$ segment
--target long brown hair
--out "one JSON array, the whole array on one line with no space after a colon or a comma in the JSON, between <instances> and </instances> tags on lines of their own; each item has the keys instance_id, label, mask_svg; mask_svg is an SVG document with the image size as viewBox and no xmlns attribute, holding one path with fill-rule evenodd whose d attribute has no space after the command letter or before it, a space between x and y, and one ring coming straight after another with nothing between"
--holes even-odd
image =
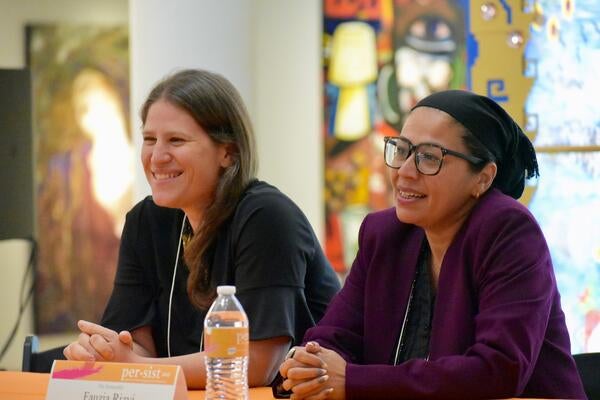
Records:
<instances>
[{"instance_id":1,"label":"long brown hair","mask_svg":"<svg viewBox=\"0 0 600 400\"><path fill-rule=\"evenodd\" d=\"M200 308L207 308L215 297L215 288L210 287L210 267L207 253L213 244L219 228L233 213L241 195L250 182L256 177L257 161L254 135L247 110L239 93L229 81L220 75L202 70L183 70L167 77L157 84L150 93L141 110L141 120L145 123L150 106L159 100L164 100L187 111L206 132L213 141L220 144L233 144L235 149L234 160L231 166L223 170L216 188L214 202L204 211L204 218L199 226L193 227L195 232L184 251L184 259L190 271L187 283L187 290L191 303Z\"/></svg>"}]
</instances>

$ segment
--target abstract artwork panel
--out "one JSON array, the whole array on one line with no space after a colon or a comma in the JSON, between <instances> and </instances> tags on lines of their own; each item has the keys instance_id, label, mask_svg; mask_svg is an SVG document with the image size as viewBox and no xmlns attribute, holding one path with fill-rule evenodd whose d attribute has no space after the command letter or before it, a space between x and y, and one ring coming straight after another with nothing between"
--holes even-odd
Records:
<instances>
[{"instance_id":1,"label":"abstract artwork panel","mask_svg":"<svg viewBox=\"0 0 600 400\"><path fill-rule=\"evenodd\" d=\"M600 109L598 101L600 86L597 70L600 63L600 2L593 0L529 0L522 2L508 2L500 0L382 0L376 1L344 0L324 0L323 48L325 172L326 253L342 279L350 268L357 251L358 229L365 213L391 206L390 187L382 158L382 137L388 135L397 135L407 113L414 103L431 92L448 88L468 89L494 98L520 123L537 148L541 177L529 184L520 200L528 206L539 222L548 242L571 338L573 353L600 351L600 211Z\"/></svg>"},{"instance_id":2,"label":"abstract artwork panel","mask_svg":"<svg viewBox=\"0 0 600 400\"><path fill-rule=\"evenodd\" d=\"M574 353L600 351L600 112L597 99L600 88L597 71L600 60L600 7L598 1L582 0L540 0L530 2L529 6L538 17L530 27L530 39L526 47L527 74L535 79L524 109L536 133L534 144L537 148L541 175L535 188L529 207L539 222L546 237L551 252Z\"/></svg>"},{"instance_id":3,"label":"abstract artwork panel","mask_svg":"<svg viewBox=\"0 0 600 400\"><path fill-rule=\"evenodd\" d=\"M552 154L544 153L537 154L541 175L529 207L540 224L550 248L562 305L571 337L572 353L600 351L600 173L600 151L583 153L573 152L564 152Z\"/></svg>"},{"instance_id":4,"label":"abstract artwork panel","mask_svg":"<svg viewBox=\"0 0 600 400\"><path fill-rule=\"evenodd\" d=\"M416 102L430 93L444 89L465 87L465 41L463 9L458 2L441 0L427 1L393 0L355 1L325 0L323 4L324 15L323 34L324 120L325 166L326 253L334 268L342 278L348 272L357 250L358 230L364 216L369 212L389 207L391 203L391 190L383 160L383 136L397 135L407 113Z\"/></svg>"},{"instance_id":5,"label":"abstract artwork panel","mask_svg":"<svg viewBox=\"0 0 600 400\"><path fill-rule=\"evenodd\" d=\"M34 123L34 139L38 150L35 168L37 197L37 233L40 253L38 265L35 298L36 332L51 333L75 329L77 319L99 320L111 290L116 266L120 234L125 214L132 204L133 150L129 127L129 52L127 28L59 25L33 25L27 27L27 59L32 72Z\"/></svg>"}]
</instances>

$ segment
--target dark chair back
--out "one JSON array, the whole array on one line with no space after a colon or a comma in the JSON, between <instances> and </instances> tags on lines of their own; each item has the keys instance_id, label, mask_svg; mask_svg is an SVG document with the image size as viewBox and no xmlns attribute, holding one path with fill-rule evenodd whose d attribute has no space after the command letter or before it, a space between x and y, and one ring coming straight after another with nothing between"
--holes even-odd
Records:
<instances>
[{"instance_id":1,"label":"dark chair back","mask_svg":"<svg viewBox=\"0 0 600 400\"><path fill-rule=\"evenodd\" d=\"M65 346L55 348L40 352L39 349L39 342L37 336L31 335L25 338L23 349L22 370L24 372L35 372L46 373L50 372L54 360L64 360L65 358L63 352Z\"/></svg>"},{"instance_id":2,"label":"dark chair back","mask_svg":"<svg viewBox=\"0 0 600 400\"><path fill-rule=\"evenodd\" d=\"M584 386L584 389L589 400L600 400L600 353L582 353L573 355L577 366L578 371Z\"/></svg>"}]
</instances>

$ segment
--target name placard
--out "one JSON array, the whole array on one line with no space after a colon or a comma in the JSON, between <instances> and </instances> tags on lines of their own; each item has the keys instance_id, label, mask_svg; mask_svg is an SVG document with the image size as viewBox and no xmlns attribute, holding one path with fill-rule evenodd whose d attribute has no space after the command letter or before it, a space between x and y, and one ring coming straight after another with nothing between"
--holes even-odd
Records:
<instances>
[{"instance_id":1,"label":"name placard","mask_svg":"<svg viewBox=\"0 0 600 400\"><path fill-rule=\"evenodd\" d=\"M183 371L180 366L170 365L97 362L55 360L51 371L46 400L142 400L146 399L167 400L187 400L187 388Z\"/></svg>"}]
</instances>

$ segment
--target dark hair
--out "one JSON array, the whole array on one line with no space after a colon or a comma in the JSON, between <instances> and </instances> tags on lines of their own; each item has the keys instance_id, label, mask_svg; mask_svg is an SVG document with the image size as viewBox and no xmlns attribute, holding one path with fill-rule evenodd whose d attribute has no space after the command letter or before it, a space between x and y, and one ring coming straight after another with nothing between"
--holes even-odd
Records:
<instances>
[{"instance_id":1,"label":"dark hair","mask_svg":"<svg viewBox=\"0 0 600 400\"><path fill-rule=\"evenodd\" d=\"M429 107L443 111L465 128L463 139L467 147L473 155L497 163L497 174L491 186L516 199L520 197L524 190L525 180L539 175L536 153L532 143L511 116L497 103L493 99L470 92L459 90L448 90L434 93L419 101L412 110L421 107ZM476 167L482 169L484 164Z\"/></svg>"},{"instance_id":2,"label":"dark hair","mask_svg":"<svg viewBox=\"0 0 600 400\"><path fill-rule=\"evenodd\" d=\"M479 172L490 162L497 162L497 158L472 132L459 122L450 116L449 120L454 124L458 125L462 130L462 140L466 147L469 154L484 161L477 163L467 163L473 172Z\"/></svg>"},{"instance_id":3,"label":"dark hair","mask_svg":"<svg viewBox=\"0 0 600 400\"><path fill-rule=\"evenodd\" d=\"M165 78L152 89L141 109L141 120L145 123L150 106L162 99L187 111L204 130L213 141L220 144L235 144L234 163L222 172L216 189L214 201L204 213L204 218L199 226L193 227L195 232L184 251L184 258L190 272L187 283L187 291L192 304L200 308L207 308L215 297L215 288L210 286L210 275L211 269L208 258L209 250L214 243L217 232L224 222L232 215L242 194L250 182L256 177L257 161L254 136L248 113L241 97L233 85L221 75L203 70L183 70Z\"/></svg>"}]
</instances>

